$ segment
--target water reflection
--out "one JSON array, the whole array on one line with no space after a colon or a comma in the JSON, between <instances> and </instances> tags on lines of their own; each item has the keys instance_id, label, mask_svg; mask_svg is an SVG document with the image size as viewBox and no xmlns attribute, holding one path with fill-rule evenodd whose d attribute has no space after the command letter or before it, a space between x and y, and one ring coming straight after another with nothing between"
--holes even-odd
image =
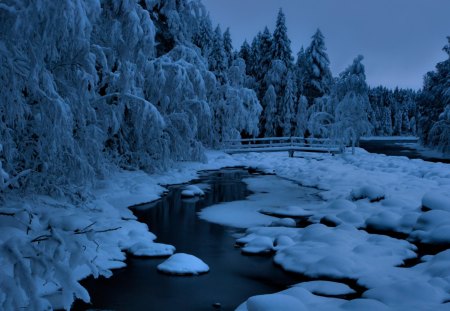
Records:
<instances>
[{"instance_id":1,"label":"water reflection","mask_svg":"<svg viewBox=\"0 0 450 311\"><path fill-rule=\"evenodd\" d=\"M196 182L209 184L205 197L197 201L181 198L182 185L170 187L170 192L160 200L145 206L137 207L134 211L139 220L148 224L150 230L158 236L158 241L176 246L178 252L188 253L199 257L209 265L211 270L208 274L195 277L181 277L169 276L158 273L155 267L165 259L149 259L131 258L127 260L128 267L114 272L113 278L96 280L90 278L82 282L91 295L93 305L87 305L77 302L74 310L85 310L91 308L122 310L214 310L213 304L219 302L222 306L221 310L234 310L238 305L252 295L277 292L300 281L300 276L291 275L274 266L271 257L242 256L239 249L234 248L235 239L230 235L236 230L200 220L196 213L203 208L217 203L245 199L250 193L241 179L251 176L247 170L224 170L213 173L206 173Z\"/></svg>"}]
</instances>

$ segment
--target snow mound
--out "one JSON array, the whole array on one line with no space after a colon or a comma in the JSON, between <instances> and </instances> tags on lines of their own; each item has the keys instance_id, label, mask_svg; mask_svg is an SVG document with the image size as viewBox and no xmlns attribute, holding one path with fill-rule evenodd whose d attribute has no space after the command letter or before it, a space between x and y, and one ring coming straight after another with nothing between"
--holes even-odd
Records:
<instances>
[{"instance_id":1,"label":"snow mound","mask_svg":"<svg viewBox=\"0 0 450 311\"><path fill-rule=\"evenodd\" d=\"M298 311L307 310L304 304L299 300L291 296L286 295L282 294L272 294L268 295L264 295L254 296L248 299L246 306L248 311L281 311L279 310L288 311Z\"/></svg>"},{"instance_id":2,"label":"snow mound","mask_svg":"<svg viewBox=\"0 0 450 311\"><path fill-rule=\"evenodd\" d=\"M334 296L350 294L355 293L355 291L345 284L329 281L311 281L309 282L305 282L294 285L294 287L300 287L305 289L311 292L311 293L325 295Z\"/></svg>"},{"instance_id":3,"label":"snow mound","mask_svg":"<svg viewBox=\"0 0 450 311\"><path fill-rule=\"evenodd\" d=\"M349 210L356 209L356 205L353 203L347 200L343 199L337 199L330 203L327 207L327 209L332 210Z\"/></svg>"},{"instance_id":4,"label":"snow mound","mask_svg":"<svg viewBox=\"0 0 450 311\"><path fill-rule=\"evenodd\" d=\"M197 186L195 185L187 185L181 193L182 196L187 197L204 196L205 194L203 190Z\"/></svg>"},{"instance_id":5,"label":"snow mound","mask_svg":"<svg viewBox=\"0 0 450 311\"><path fill-rule=\"evenodd\" d=\"M280 227L296 227L296 225L297 225L295 220L291 218L281 218L281 219L273 221L271 224L271 226L275 227L279 226Z\"/></svg>"},{"instance_id":6,"label":"snow mound","mask_svg":"<svg viewBox=\"0 0 450 311\"><path fill-rule=\"evenodd\" d=\"M209 272L209 266L200 259L192 255L187 254L183 253L177 253L168 258L167 260L157 266L158 271L168 274L175 275L197 275Z\"/></svg>"},{"instance_id":7,"label":"snow mound","mask_svg":"<svg viewBox=\"0 0 450 311\"><path fill-rule=\"evenodd\" d=\"M159 257L168 256L172 255L175 251L175 247L171 245L164 244L151 242L148 243L141 241L132 245L128 250L130 252L135 256L152 257Z\"/></svg>"},{"instance_id":8,"label":"snow mound","mask_svg":"<svg viewBox=\"0 0 450 311\"><path fill-rule=\"evenodd\" d=\"M248 242L242 249L243 254L244 253L251 254L262 254L272 252L273 248L273 241L271 238L263 236L258 236L260 237L256 237Z\"/></svg>"},{"instance_id":9,"label":"snow mound","mask_svg":"<svg viewBox=\"0 0 450 311\"><path fill-rule=\"evenodd\" d=\"M434 210L440 210L449 211L450 213L450 197L448 196L443 195L443 194L432 191L425 194L422 199L422 206L427 209Z\"/></svg>"},{"instance_id":10,"label":"snow mound","mask_svg":"<svg viewBox=\"0 0 450 311\"><path fill-rule=\"evenodd\" d=\"M352 189L350 196L352 200L358 200L367 198L372 202L383 200L385 198L385 194L384 190L380 187L373 185L366 185L361 187Z\"/></svg>"},{"instance_id":11,"label":"snow mound","mask_svg":"<svg viewBox=\"0 0 450 311\"><path fill-rule=\"evenodd\" d=\"M274 249L277 250L290 246L296 243L288 236L284 235L281 235L277 237L274 244L275 244Z\"/></svg>"}]
</instances>

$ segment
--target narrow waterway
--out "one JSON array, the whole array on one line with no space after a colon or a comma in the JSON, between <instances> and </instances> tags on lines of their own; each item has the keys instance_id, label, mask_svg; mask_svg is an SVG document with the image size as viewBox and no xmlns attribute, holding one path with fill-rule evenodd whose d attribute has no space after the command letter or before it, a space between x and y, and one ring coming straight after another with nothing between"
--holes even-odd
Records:
<instances>
[{"instance_id":1,"label":"narrow waterway","mask_svg":"<svg viewBox=\"0 0 450 311\"><path fill-rule=\"evenodd\" d=\"M97 280L91 277L82 282L91 295L92 305L87 305L77 301L73 310L103 309L132 311L137 310L211 310L218 309L216 303L220 303L220 310L233 310L252 295L277 292L303 280L301 276L290 274L275 266L271 257L247 256L242 255L240 249L234 247L235 239L232 235L237 230L199 220L197 212L208 206L223 202L245 199L250 193L242 179L253 176L246 169L225 169L215 172L205 172L195 183L207 184L209 189L203 199L183 199L181 195L182 185L169 187L169 193L160 200L132 209L141 222L148 224L150 230L158 236L158 242L175 245L178 252L185 252L199 257L210 266L210 272L204 275L191 277L183 277L169 276L158 273L156 267L165 259L140 258L128 257L126 268L114 271L114 275L109 279L101 278ZM299 194L303 190L299 186Z\"/></svg>"},{"instance_id":2,"label":"narrow waterway","mask_svg":"<svg viewBox=\"0 0 450 311\"><path fill-rule=\"evenodd\" d=\"M411 159L420 159L431 162L435 162L450 163L450 158L438 158L430 156L426 156L410 145L414 143L409 140L375 140L371 141L361 141L359 146L369 152L373 153L384 154L390 156L403 156L407 157Z\"/></svg>"}]
</instances>

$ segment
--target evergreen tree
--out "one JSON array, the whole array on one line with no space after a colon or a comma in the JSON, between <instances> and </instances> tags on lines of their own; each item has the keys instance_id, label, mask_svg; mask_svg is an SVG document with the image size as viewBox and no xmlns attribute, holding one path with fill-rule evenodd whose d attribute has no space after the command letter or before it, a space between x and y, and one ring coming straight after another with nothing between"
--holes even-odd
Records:
<instances>
[{"instance_id":1,"label":"evergreen tree","mask_svg":"<svg viewBox=\"0 0 450 311\"><path fill-rule=\"evenodd\" d=\"M437 64L435 71L429 72L425 75L423 88L418 100L419 110L420 115L419 124L421 140L424 144L439 148L439 143L440 139L436 139L435 135L437 135L438 131L431 131L436 122L437 123L441 124L443 111L446 111L446 106L450 104L450 36L447 37L448 43L442 50L447 53L447 59L444 61ZM445 138L441 141L445 144ZM444 114L444 120L446 115Z\"/></svg>"},{"instance_id":2,"label":"evergreen tree","mask_svg":"<svg viewBox=\"0 0 450 311\"><path fill-rule=\"evenodd\" d=\"M297 60L295 66L296 79L297 87L297 92L298 92L297 96L301 96L302 93L303 95L304 90L305 80L306 78L307 62L306 54L304 50L303 45L297 55Z\"/></svg>"},{"instance_id":3,"label":"evergreen tree","mask_svg":"<svg viewBox=\"0 0 450 311\"><path fill-rule=\"evenodd\" d=\"M304 82L303 89L304 94L308 99L310 105L313 104L314 100L330 92L330 88L332 83L332 75L329 68L330 62L326 50L324 37L319 29L318 29L312 38L312 42L305 52L305 61L306 61Z\"/></svg>"},{"instance_id":4,"label":"evergreen tree","mask_svg":"<svg viewBox=\"0 0 450 311\"><path fill-rule=\"evenodd\" d=\"M220 83L225 83L226 79L224 73L227 67L227 56L225 52L223 36L219 24L214 31L212 50L209 55L209 70L215 73L215 74Z\"/></svg>"},{"instance_id":5,"label":"evergreen tree","mask_svg":"<svg viewBox=\"0 0 450 311\"><path fill-rule=\"evenodd\" d=\"M274 59L278 59L284 62L286 67L290 68L292 64L292 59L291 42L288 37L285 16L281 8L280 9L277 18L276 25L273 36L272 57Z\"/></svg>"},{"instance_id":6,"label":"evergreen tree","mask_svg":"<svg viewBox=\"0 0 450 311\"><path fill-rule=\"evenodd\" d=\"M223 40L224 50L226 57L227 68L228 66L229 68L232 64L234 57L234 55L231 36L229 27L228 27L223 35Z\"/></svg>"}]
</instances>

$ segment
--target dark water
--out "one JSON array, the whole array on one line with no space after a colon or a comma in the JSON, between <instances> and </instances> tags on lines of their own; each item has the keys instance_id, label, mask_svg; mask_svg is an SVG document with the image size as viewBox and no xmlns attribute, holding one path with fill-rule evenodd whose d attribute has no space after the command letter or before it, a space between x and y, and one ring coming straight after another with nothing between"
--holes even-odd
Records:
<instances>
[{"instance_id":1,"label":"dark water","mask_svg":"<svg viewBox=\"0 0 450 311\"><path fill-rule=\"evenodd\" d=\"M377 140L373 141L360 141L360 147L372 153L376 153L383 154L391 156L405 156L411 159L421 159L426 161L435 162L450 163L450 159L437 158L425 156L421 154L415 149L406 145L413 142L410 141L392 140Z\"/></svg>"},{"instance_id":2,"label":"dark water","mask_svg":"<svg viewBox=\"0 0 450 311\"><path fill-rule=\"evenodd\" d=\"M116 310L214 310L213 304L218 302L223 307L219 310L233 310L250 296L280 291L295 283L302 281L301 277L287 273L274 265L271 257L251 256L243 256L239 249L234 247L235 240L232 236L233 229L199 220L196 213L203 208L221 202L241 200L250 194L242 179L250 176L247 170L238 170L224 170L204 175L198 182L210 184L210 188L205 197L197 202L181 198L181 186L172 186L169 193L160 200L134 210L135 214L141 222L147 223L151 231L158 236L158 242L175 245L178 252L185 252L199 257L210 266L210 273L201 276L185 277L168 276L158 273L156 268L164 259L138 258L128 257L126 268L114 271L114 275L109 279L102 278L97 280L90 278L82 282L91 295L92 305L77 302L73 310L101 309Z\"/></svg>"}]
</instances>

